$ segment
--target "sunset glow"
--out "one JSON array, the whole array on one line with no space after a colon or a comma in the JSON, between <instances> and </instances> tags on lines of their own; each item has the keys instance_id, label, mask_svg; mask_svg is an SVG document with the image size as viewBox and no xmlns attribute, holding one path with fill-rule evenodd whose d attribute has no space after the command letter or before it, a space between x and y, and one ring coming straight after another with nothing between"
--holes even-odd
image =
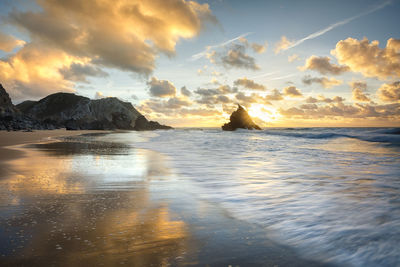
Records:
<instances>
[{"instance_id":1,"label":"sunset glow","mask_svg":"<svg viewBox=\"0 0 400 267\"><path fill-rule=\"evenodd\" d=\"M178 0L164 1L44 1L7 1L1 4L0 45L0 80L16 104L26 100L37 100L55 92L71 92L92 98L112 96L131 103L148 118L177 127L219 127L229 116L238 103L246 107L252 116L266 122L263 126L298 126L302 125L321 126L400 126L400 36L397 28L400 5L397 1L367 1L359 2L337 1L329 3L318 1L300 2L294 6L291 1L257 1L250 3L235 1L219 1L203 2Z\"/></svg>"}]
</instances>

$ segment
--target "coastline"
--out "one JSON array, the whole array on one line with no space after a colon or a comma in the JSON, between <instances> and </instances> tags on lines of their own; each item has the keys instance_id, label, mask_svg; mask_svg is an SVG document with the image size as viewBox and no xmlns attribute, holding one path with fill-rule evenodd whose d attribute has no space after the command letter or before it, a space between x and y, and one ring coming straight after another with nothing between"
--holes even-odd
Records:
<instances>
[{"instance_id":1,"label":"coastline","mask_svg":"<svg viewBox=\"0 0 400 267\"><path fill-rule=\"evenodd\" d=\"M17 175L9 181L3 181L3 193L12 194L15 199L0 206L7 210L7 216L0 220L0 225L3 230L0 263L5 266L40 266L52 264L60 266L70 266L78 264L99 265L132 264L143 266L169 264L173 266L252 266L328 266L323 263L304 259L288 247L278 244L267 237L267 233L259 226L235 219L214 203L198 199L189 193L178 189L185 186L178 180L174 180L173 175L160 177L160 166L169 165L164 162L163 156L151 151L115 146L104 143L88 151L86 145L78 144L81 137L90 142L90 137L82 137L78 134L95 133L91 131L69 132L65 131L51 132L46 131L29 136L30 133L20 133L6 144L13 145L30 143L29 147L20 145L21 154L6 160L0 159L1 164L14 165ZM110 175L115 176L119 166L114 169L91 174L85 172L85 168L92 168L106 159L107 163L115 162L114 155L125 155L129 164L135 165L132 170L143 167L141 161L132 162L128 155L145 157L150 164L144 177L126 182L121 177L116 188L115 181L107 182L93 190L93 183L99 183L98 179L107 179ZM57 150L49 143L34 144L47 139L48 137L76 136L73 142L57 141ZM18 239L22 233L33 233L31 238ZM96 155L96 165L91 160L91 155ZM24 204L24 198L29 199L29 205ZM69 179L73 173L73 185ZM83 159L90 160L82 165ZM37 166L36 162L41 162L42 166ZM71 163L76 164L71 170ZM1 150L5 147L3 140ZM36 209L42 210L39 214Z\"/></svg>"}]
</instances>

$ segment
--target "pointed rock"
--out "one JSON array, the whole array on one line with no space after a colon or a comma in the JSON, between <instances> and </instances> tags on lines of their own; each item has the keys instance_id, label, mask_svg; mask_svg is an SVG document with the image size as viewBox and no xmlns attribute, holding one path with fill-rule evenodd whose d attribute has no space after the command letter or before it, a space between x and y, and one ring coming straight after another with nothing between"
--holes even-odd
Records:
<instances>
[{"instance_id":1,"label":"pointed rock","mask_svg":"<svg viewBox=\"0 0 400 267\"><path fill-rule=\"evenodd\" d=\"M254 123L252 119L247 112L242 106L238 104L238 109L231 114L230 118L230 122L225 124L222 126L222 130L229 131L233 131L239 128L241 128L251 130L255 129L257 130L261 130L261 129L258 125Z\"/></svg>"}]
</instances>

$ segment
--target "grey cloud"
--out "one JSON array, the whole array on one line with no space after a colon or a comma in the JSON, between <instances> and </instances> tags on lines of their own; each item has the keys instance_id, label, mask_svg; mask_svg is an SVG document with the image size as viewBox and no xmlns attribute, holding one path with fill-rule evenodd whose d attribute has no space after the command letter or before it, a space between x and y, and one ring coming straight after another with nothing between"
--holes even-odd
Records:
<instances>
[{"instance_id":1,"label":"grey cloud","mask_svg":"<svg viewBox=\"0 0 400 267\"><path fill-rule=\"evenodd\" d=\"M237 44L233 44L226 50L224 52L218 53L215 50L207 54L207 58L209 58L210 62L215 63L213 64L221 65L228 69L233 68L241 69L258 70L261 68L255 63L255 59L247 54L246 53L246 49L245 45Z\"/></svg>"},{"instance_id":2,"label":"grey cloud","mask_svg":"<svg viewBox=\"0 0 400 267\"><path fill-rule=\"evenodd\" d=\"M59 69L59 71L63 76L65 79L78 82L87 82L86 76L108 77L108 73L107 73L98 67L91 65L86 65L78 63L72 63L69 67L65 67L61 69Z\"/></svg>"},{"instance_id":3,"label":"grey cloud","mask_svg":"<svg viewBox=\"0 0 400 267\"><path fill-rule=\"evenodd\" d=\"M273 93L268 95L264 98L268 101L276 101L283 100L284 98L280 91L276 89L275 89L271 92Z\"/></svg>"},{"instance_id":4,"label":"grey cloud","mask_svg":"<svg viewBox=\"0 0 400 267\"><path fill-rule=\"evenodd\" d=\"M345 99L339 96L336 96L332 98L327 98L321 95L317 97L319 98L309 97L305 100L305 102L310 104L319 103L339 103L345 101Z\"/></svg>"},{"instance_id":5,"label":"grey cloud","mask_svg":"<svg viewBox=\"0 0 400 267\"><path fill-rule=\"evenodd\" d=\"M322 74L330 74L337 75L341 74L350 70L351 69L347 66L341 66L330 62L331 59L328 57L318 57L314 55L311 56L311 57L307 59L305 65L302 67L300 67L300 70L312 70L320 72Z\"/></svg>"},{"instance_id":6,"label":"grey cloud","mask_svg":"<svg viewBox=\"0 0 400 267\"><path fill-rule=\"evenodd\" d=\"M289 87L285 87L283 91L284 95L286 95L292 97L301 97L303 96L300 90L294 86L287 86Z\"/></svg>"},{"instance_id":7,"label":"grey cloud","mask_svg":"<svg viewBox=\"0 0 400 267\"><path fill-rule=\"evenodd\" d=\"M342 81L338 80L334 78L320 77L312 77L309 75L305 75L302 80L304 84L309 85L314 84L312 83L317 83L321 85L325 88L330 88L334 86L342 84Z\"/></svg>"},{"instance_id":8,"label":"grey cloud","mask_svg":"<svg viewBox=\"0 0 400 267\"><path fill-rule=\"evenodd\" d=\"M234 81L234 85L238 86L242 86L248 89L254 90L258 90L263 91L267 88L264 85L257 83L254 81L245 77L243 78L241 78Z\"/></svg>"},{"instance_id":9,"label":"grey cloud","mask_svg":"<svg viewBox=\"0 0 400 267\"><path fill-rule=\"evenodd\" d=\"M170 82L166 80L158 80L157 78L153 77L152 78L147 84L149 85L150 96L160 97L164 97L173 96L176 94L176 89L174 85Z\"/></svg>"},{"instance_id":10,"label":"grey cloud","mask_svg":"<svg viewBox=\"0 0 400 267\"><path fill-rule=\"evenodd\" d=\"M187 86L183 86L181 89L181 94L187 97L190 97L192 93L190 93L192 92L185 87Z\"/></svg>"}]
</instances>

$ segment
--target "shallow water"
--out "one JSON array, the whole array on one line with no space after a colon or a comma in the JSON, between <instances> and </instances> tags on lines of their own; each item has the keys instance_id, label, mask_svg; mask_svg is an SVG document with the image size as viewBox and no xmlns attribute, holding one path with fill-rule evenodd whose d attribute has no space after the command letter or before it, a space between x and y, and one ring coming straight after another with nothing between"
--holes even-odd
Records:
<instances>
[{"instance_id":1,"label":"shallow water","mask_svg":"<svg viewBox=\"0 0 400 267\"><path fill-rule=\"evenodd\" d=\"M147 149L148 144L157 145L157 138L172 138L186 131L166 132L135 132L87 135L25 146L13 147L21 150L21 156L3 164L0 174L0 266L114 266L118 265L139 266L206 266L276 266L316 266L327 265L322 262L307 259L289 247L278 244L269 238L266 229L256 224L233 218L230 211L221 207L224 201L216 202L206 193L214 190L204 190L195 180L177 173L183 170L172 166L185 160L172 158L156 149ZM201 163L191 162L197 166Z\"/></svg>"},{"instance_id":2,"label":"shallow water","mask_svg":"<svg viewBox=\"0 0 400 267\"><path fill-rule=\"evenodd\" d=\"M205 199L221 206L234 217L263 227L269 236L283 244L289 245L308 258L341 265L364 266L400 266L400 140L399 129L369 128L308 128L306 129L270 129L263 131L248 131L222 132L216 129L200 130L193 129L140 133L135 132L114 134L101 137L100 139L128 144L133 147L145 148L168 156L178 179L190 184L191 194L200 199Z\"/></svg>"}]
</instances>

